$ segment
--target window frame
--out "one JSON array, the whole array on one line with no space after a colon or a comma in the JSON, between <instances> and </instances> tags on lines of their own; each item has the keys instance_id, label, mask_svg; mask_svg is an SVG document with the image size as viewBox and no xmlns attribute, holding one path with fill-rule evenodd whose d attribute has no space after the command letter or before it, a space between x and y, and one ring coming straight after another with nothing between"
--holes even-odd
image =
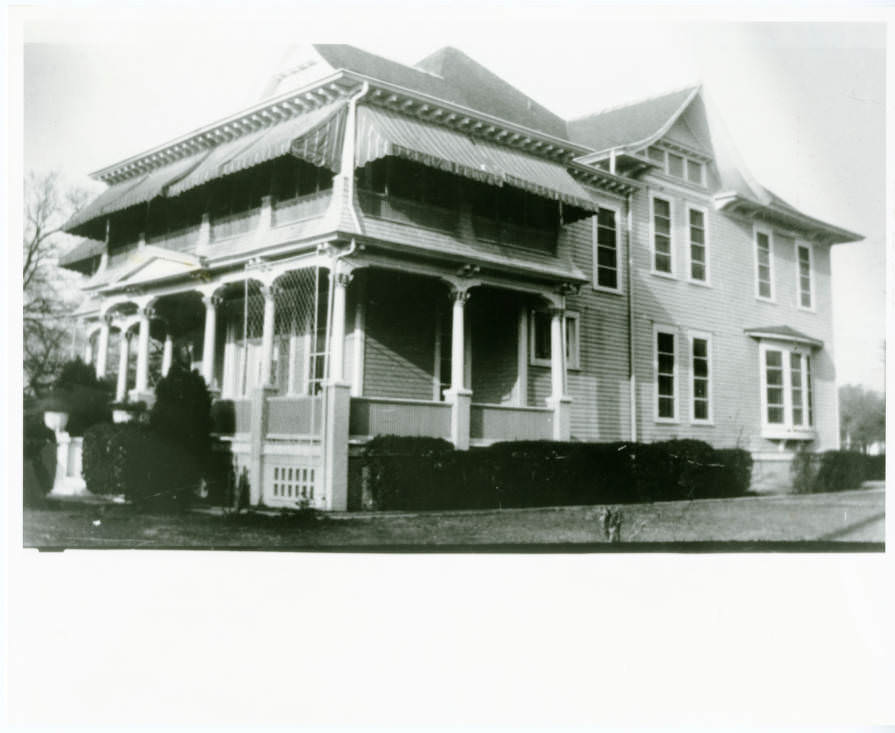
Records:
<instances>
[{"instance_id":1,"label":"window frame","mask_svg":"<svg viewBox=\"0 0 895 733\"><path fill-rule=\"evenodd\" d=\"M712 334L708 332L691 330L686 333L689 350L690 383L689 415L691 424L696 425L710 426L714 425L713 409L714 405L714 392L712 384L714 373ZM706 357L708 373L706 381L707 385L706 397L707 407L707 418L697 418L695 414L695 386L696 374L694 366L695 359L694 352L694 343L696 339L704 340L706 344Z\"/></svg>"},{"instance_id":2,"label":"window frame","mask_svg":"<svg viewBox=\"0 0 895 733\"><path fill-rule=\"evenodd\" d=\"M762 438L771 439L813 439L816 434L816 427L814 423L816 404L814 365L815 361L815 351L809 346L780 341L767 340L759 343L760 399ZM783 423L770 423L768 419L766 354L769 350L780 352L782 356ZM792 354L798 354L802 360L801 373L802 412L803 420L801 424L793 424Z\"/></svg>"},{"instance_id":3,"label":"window frame","mask_svg":"<svg viewBox=\"0 0 895 733\"><path fill-rule=\"evenodd\" d=\"M773 230L757 223L753 228L754 283L755 281L754 290L756 299L765 302L772 303L776 303L775 273L774 241ZM759 234L763 234L767 236L768 241L769 273L769 282L770 296L765 296L761 295L760 288L760 281Z\"/></svg>"},{"instance_id":4,"label":"window frame","mask_svg":"<svg viewBox=\"0 0 895 733\"><path fill-rule=\"evenodd\" d=\"M622 294L624 278L622 250L622 243L621 208L617 206L600 204L599 208L611 211L615 214L616 230L616 264L617 286L613 288L599 284L598 261L598 252L599 244L598 240L599 226L598 215L593 217L592 232L592 256L593 260L592 287L597 291L615 294Z\"/></svg>"},{"instance_id":5,"label":"window frame","mask_svg":"<svg viewBox=\"0 0 895 733\"><path fill-rule=\"evenodd\" d=\"M580 370L580 350L581 338L580 315L578 311L566 310L563 317L562 335L566 369ZM552 368L551 357L540 358L535 355L537 321L536 314L548 314L548 330L553 328L550 323L551 317L549 311L545 308L532 308L528 314L528 362L530 366ZM568 320L574 323L575 341L573 351L570 355L567 334ZM552 347L552 330L550 332L551 349Z\"/></svg>"},{"instance_id":6,"label":"window frame","mask_svg":"<svg viewBox=\"0 0 895 733\"><path fill-rule=\"evenodd\" d=\"M650 272L654 275L672 279L676 279L675 234L674 200L658 193L650 193L650 200ZM656 238L655 215L655 204L657 200L667 203L669 208L669 245L670 271L666 272L656 269Z\"/></svg>"},{"instance_id":7,"label":"window frame","mask_svg":"<svg viewBox=\"0 0 895 733\"><path fill-rule=\"evenodd\" d=\"M678 424L680 420L679 401L680 396L679 381L680 368L679 359L679 336L678 329L672 326L664 324L654 324L652 340L653 358L653 400L654 422L662 424ZM673 417L661 417L659 411L659 358L658 337L659 333L673 336L673 364L672 381L673 391L672 395Z\"/></svg>"},{"instance_id":8,"label":"window frame","mask_svg":"<svg viewBox=\"0 0 895 733\"><path fill-rule=\"evenodd\" d=\"M692 284L707 287L711 287L710 249L710 236L709 213L707 208L699 205L687 202L686 206L687 280ZM692 256L691 221L690 216L693 211L701 213L703 217L703 223L704 241L703 245L705 253L704 257L705 279L701 280L693 278L692 273L692 267L693 261Z\"/></svg>"},{"instance_id":9,"label":"window frame","mask_svg":"<svg viewBox=\"0 0 895 733\"><path fill-rule=\"evenodd\" d=\"M816 283L814 273L814 248L812 243L795 239L794 245L795 251L796 304L798 309L807 312L816 312ZM809 254L808 265L810 306L806 306L802 304L801 276L799 255L802 248L807 250Z\"/></svg>"}]
</instances>

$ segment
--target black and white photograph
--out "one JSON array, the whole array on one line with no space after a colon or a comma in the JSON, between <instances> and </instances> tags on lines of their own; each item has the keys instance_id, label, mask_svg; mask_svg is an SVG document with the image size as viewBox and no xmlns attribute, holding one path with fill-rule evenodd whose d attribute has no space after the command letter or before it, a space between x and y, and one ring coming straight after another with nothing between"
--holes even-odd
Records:
<instances>
[{"instance_id":1,"label":"black and white photograph","mask_svg":"<svg viewBox=\"0 0 895 733\"><path fill-rule=\"evenodd\" d=\"M258 10L221 5L9 8L9 242L22 237L22 491L9 482L9 555L42 577L69 576L66 607L114 576L142 593L179 562L178 583L203 589L202 608L225 607L220 594L256 597L235 579L256 572L282 588L260 590L256 631L268 646L280 635L318 633L336 643L357 614L394 596L403 568L424 597L441 573L457 592L446 605L475 603L476 587L507 571L508 595L545 592L561 577L615 621L632 597L617 589L603 596L593 573L609 573L616 584L639 566L662 586L698 560L723 577L736 566L765 589L728 591L764 606L809 557L879 569L886 563L887 48L885 15L760 18L613 12L599 5L469 4L365 7L345 2L327 9L306 3ZM127 693L115 704L138 706L126 725L178 723L401 725L531 724L548 728L623 720L586 716L581 677L526 717L518 684L496 694L514 712L467 717L434 704L434 688L403 709L361 691L356 711L324 713L337 690L329 688L292 719L242 700L235 715L180 699L186 718L136 713L150 698ZM831 699L801 717L770 694L783 723L884 723L879 669L893 673L891 649L878 624L863 632L882 651L855 708ZM34 688L14 681L16 724L121 724L114 715L34 711ZM676 702L628 722L763 721L689 709ZM252 631L230 612L205 617L245 660ZM317 583L331 568L363 579L358 596L327 595ZM855 592L856 575L830 585L815 568L803 576L805 596ZM866 609L879 625L892 599L879 587ZM465 590L454 585L469 562L485 568ZM701 613L725 598L700 585ZM18 404L17 370L8 370L9 405ZM53 682L68 701L87 684ZM67 610L41 611L58 634ZM545 584L517 587L528 567ZM7 435L18 438L18 417L10 410ZM25 679L33 681L38 664L21 661ZM351 679L376 663L364 654ZM767 577L750 563L778 562ZM298 627L276 609L297 609ZM782 643L803 650L801 632ZM627 657L613 639L609 659Z\"/></svg>"}]
</instances>

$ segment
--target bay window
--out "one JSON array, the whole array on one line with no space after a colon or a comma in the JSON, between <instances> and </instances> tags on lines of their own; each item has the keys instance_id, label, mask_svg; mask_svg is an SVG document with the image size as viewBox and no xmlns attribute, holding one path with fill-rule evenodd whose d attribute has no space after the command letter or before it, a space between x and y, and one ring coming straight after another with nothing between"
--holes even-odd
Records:
<instances>
[{"instance_id":1,"label":"bay window","mask_svg":"<svg viewBox=\"0 0 895 733\"><path fill-rule=\"evenodd\" d=\"M812 357L810 350L805 347L767 342L760 345L762 397L761 401L762 419L765 437L775 438L798 437L798 432L813 431L814 401L813 390Z\"/></svg>"}]
</instances>

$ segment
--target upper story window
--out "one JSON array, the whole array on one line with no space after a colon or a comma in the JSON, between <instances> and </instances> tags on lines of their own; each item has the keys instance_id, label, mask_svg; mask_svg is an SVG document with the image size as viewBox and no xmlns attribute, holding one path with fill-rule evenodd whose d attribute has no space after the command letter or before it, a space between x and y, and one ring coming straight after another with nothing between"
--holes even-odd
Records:
<instances>
[{"instance_id":1,"label":"upper story window","mask_svg":"<svg viewBox=\"0 0 895 733\"><path fill-rule=\"evenodd\" d=\"M689 246L689 277L691 281L708 284L708 258L707 213L704 209L688 206L687 210L688 220Z\"/></svg>"},{"instance_id":2,"label":"upper story window","mask_svg":"<svg viewBox=\"0 0 895 733\"><path fill-rule=\"evenodd\" d=\"M672 229L672 214L670 201L657 197L653 197L652 202L653 254L653 271L660 274L673 274Z\"/></svg>"},{"instance_id":3,"label":"upper story window","mask_svg":"<svg viewBox=\"0 0 895 733\"><path fill-rule=\"evenodd\" d=\"M774 276L773 243L771 232L757 227L755 233L756 292L756 296L761 299L774 301Z\"/></svg>"},{"instance_id":4,"label":"upper story window","mask_svg":"<svg viewBox=\"0 0 895 733\"><path fill-rule=\"evenodd\" d=\"M531 312L529 321L530 365L551 367L552 349L551 321L552 317L550 312L545 310L536 310ZM580 317L577 312L566 311L563 317L563 335L565 350L566 366L570 369L578 369L580 365Z\"/></svg>"},{"instance_id":5,"label":"upper story window","mask_svg":"<svg viewBox=\"0 0 895 733\"><path fill-rule=\"evenodd\" d=\"M594 231L593 238L594 288L619 292L621 288L620 269L620 254L619 237L620 233L618 225L619 215L617 210L601 207L593 220Z\"/></svg>"},{"instance_id":6,"label":"upper story window","mask_svg":"<svg viewBox=\"0 0 895 733\"><path fill-rule=\"evenodd\" d=\"M700 186L705 186L705 166L703 162L695 158L654 145L641 152L650 160L658 164L664 173Z\"/></svg>"},{"instance_id":7,"label":"upper story window","mask_svg":"<svg viewBox=\"0 0 895 733\"><path fill-rule=\"evenodd\" d=\"M807 348L769 343L765 343L760 346L762 378L762 422L765 428L766 437L786 437L787 432L811 430L813 424L814 402L812 367L812 359Z\"/></svg>"},{"instance_id":8,"label":"upper story window","mask_svg":"<svg viewBox=\"0 0 895 733\"><path fill-rule=\"evenodd\" d=\"M797 243L796 248L797 258L797 288L798 306L803 309L810 310L814 310L813 277L813 250L811 246L807 244Z\"/></svg>"}]
</instances>

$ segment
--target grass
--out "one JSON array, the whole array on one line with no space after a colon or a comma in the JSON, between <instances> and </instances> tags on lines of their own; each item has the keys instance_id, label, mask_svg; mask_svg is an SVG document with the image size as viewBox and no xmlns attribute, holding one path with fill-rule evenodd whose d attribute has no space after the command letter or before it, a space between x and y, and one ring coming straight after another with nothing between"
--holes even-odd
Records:
<instances>
[{"instance_id":1,"label":"grass","mask_svg":"<svg viewBox=\"0 0 895 733\"><path fill-rule=\"evenodd\" d=\"M173 548L336 549L356 547L431 548L457 546L589 545L608 542L601 522L603 506L505 510L331 515L256 513L233 515L205 512L178 514L144 514L127 505L48 503L46 507L24 510L24 545L32 548ZM622 543L871 542L884 542L884 491L872 490L845 493L666 502L620 506Z\"/></svg>"}]
</instances>

